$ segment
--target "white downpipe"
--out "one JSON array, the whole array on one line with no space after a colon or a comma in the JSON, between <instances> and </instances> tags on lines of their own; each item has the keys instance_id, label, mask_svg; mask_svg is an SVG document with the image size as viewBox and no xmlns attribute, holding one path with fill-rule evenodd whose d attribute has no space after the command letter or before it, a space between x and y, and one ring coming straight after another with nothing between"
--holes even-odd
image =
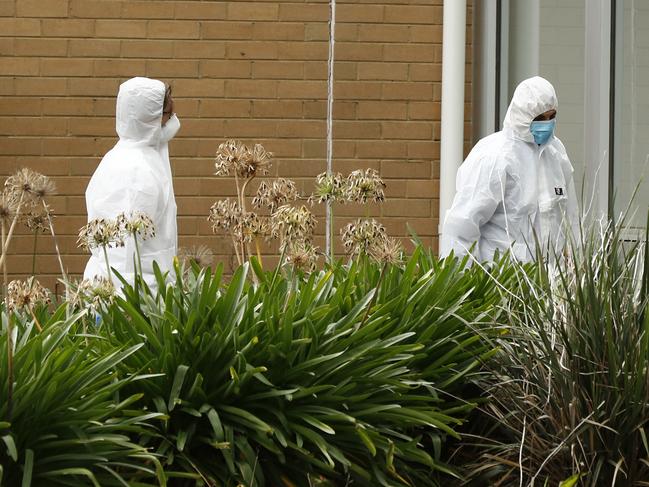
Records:
<instances>
[{"instance_id":1,"label":"white downpipe","mask_svg":"<svg viewBox=\"0 0 649 487\"><path fill-rule=\"evenodd\" d=\"M465 55L466 43L466 0L444 0L443 8L442 83L441 120L440 185L439 231L440 235L446 213L451 206L455 195L455 184L457 170L463 160L464 130Z\"/></svg>"}]
</instances>

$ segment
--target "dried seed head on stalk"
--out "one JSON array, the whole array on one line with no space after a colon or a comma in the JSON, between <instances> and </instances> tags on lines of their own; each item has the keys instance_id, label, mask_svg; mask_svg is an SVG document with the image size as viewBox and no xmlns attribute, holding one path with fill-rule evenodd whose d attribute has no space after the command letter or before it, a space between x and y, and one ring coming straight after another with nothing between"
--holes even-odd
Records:
<instances>
[{"instance_id":1,"label":"dried seed head on stalk","mask_svg":"<svg viewBox=\"0 0 649 487\"><path fill-rule=\"evenodd\" d=\"M280 239L280 246L283 248L291 242L299 240L309 242L312 240L313 232L317 223L316 219L306 206L296 207L288 205L283 205L274 212L271 217L271 237Z\"/></svg>"},{"instance_id":2,"label":"dried seed head on stalk","mask_svg":"<svg viewBox=\"0 0 649 487\"><path fill-rule=\"evenodd\" d=\"M219 200L214 203L210 209L210 213L207 220L212 224L212 229L214 233L218 228L226 231L234 227L241 218L241 210L236 202L232 201L229 199Z\"/></svg>"},{"instance_id":3,"label":"dried seed head on stalk","mask_svg":"<svg viewBox=\"0 0 649 487\"><path fill-rule=\"evenodd\" d=\"M246 159L239 166L239 175L245 178L249 178L261 174L267 174L271 165L271 162L273 154L265 150L262 144L255 144Z\"/></svg>"},{"instance_id":4,"label":"dried seed head on stalk","mask_svg":"<svg viewBox=\"0 0 649 487\"><path fill-rule=\"evenodd\" d=\"M252 201L252 205L256 208L267 207L272 213L280 206L298 199L299 195L294 181L284 178L280 178L273 181L270 185L264 181L261 182L255 196Z\"/></svg>"},{"instance_id":5,"label":"dried seed head on stalk","mask_svg":"<svg viewBox=\"0 0 649 487\"><path fill-rule=\"evenodd\" d=\"M215 175L220 176L225 176L229 175L231 171L241 172L242 168L246 166L251 154L247 146L240 141L232 139L227 140L218 147L215 160Z\"/></svg>"},{"instance_id":6,"label":"dried seed head on stalk","mask_svg":"<svg viewBox=\"0 0 649 487\"><path fill-rule=\"evenodd\" d=\"M81 228L78 237L78 246L88 250L100 247L119 247L124 246L124 236L122 230L115 220L93 219L86 225Z\"/></svg>"},{"instance_id":7,"label":"dried seed head on stalk","mask_svg":"<svg viewBox=\"0 0 649 487\"><path fill-rule=\"evenodd\" d=\"M7 302L9 310L31 309L38 304L46 305L51 303L50 294L49 290L41 285L34 277L24 280L14 280L9 283L8 288Z\"/></svg>"},{"instance_id":8,"label":"dried seed head on stalk","mask_svg":"<svg viewBox=\"0 0 649 487\"><path fill-rule=\"evenodd\" d=\"M382 202L385 198L384 189L386 185L379 175L377 170L369 168L364 170L354 170L347 178L346 191L348 200L364 204L369 201L378 202Z\"/></svg>"},{"instance_id":9,"label":"dried seed head on stalk","mask_svg":"<svg viewBox=\"0 0 649 487\"><path fill-rule=\"evenodd\" d=\"M368 252L371 258L379 263L397 265L402 262L403 249L400 240L393 238L387 237L381 241L380 240L370 245Z\"/></svg>"},{"instance_id":10,"label":"dried seed head on stalk","mask_svg":"<svg viewBox=\"0 0 649 487\"><path fill-rule=\"evenodd\" d=\"M88 303L93 309L98 309L102 303L109 305L113 302L116 295L116 290L112 281L108 278L96 276L92 279L83 279L78 285L71 298L71 303L76 307L82 308Z\"/></svg>"},{"instance_id":11,"label":"dried seed head on stalk","mask_svg":"<svg viewBox=\"0 0 649 487\"><path fill-rule=\"evenodd\" d=\"M117 216L116 221L118 227L121 232L126 235L136 236L143 240L155 237L155 227L152 219L146 214L142 212L136 211L128 214L124 213L121 213Z\"/></svg>"},{"instance_id":12,"label":"dried seed head on stalk","mask_svg":"<svg viewBox=\"0 0 649 487\"><path fill-rule=\"evenodd\" d=\"M12 219L16 213L17 209L17 202L10 192L5 190L0 195L0 220L6 222Z\"/></svg>"},{"instance_id":13,"label":"dried seed head on stalk","mask_svg":"<svg viewBox=\"0 0 649 487\"><path fill-rule=\"evenodd\" d=\"M32 211L25 215L25 223L32 233L45 233L49 231L48 213L44 212L36 212Z\"/></svg>"},{"instance_id":14,"label":"dried seed head on stalk","mask_svg":"<svg viewBox=\"0 0 649 487\"><path fill-rule=\"evenodd\" d=\"M42 174L36 173L37 175L34 180L32 184L32 194L39 200L43 200L55 194L56 192L56 187L52 180L48 177Z\"/></svg>"},{"instance_id":15,"label":"dried seed head on stalk","mask_svg":"<svg viewBox=\"0 0 649 487\"><path fill-rule=\"evenodd\" d=\"M318 250L311 243L303 241L295 241L289 243L286 250L286 260L296 269L306 272L312 272L316 269L318 257Z\"/></svg>"},{"instance_id":16,"label":"dried seed head on stalk","mask_svg":"<svg viewBox=\"0 0 649 487\"><path fill-rule=\"evenodd\" d=\"M316 178L314 192L309 199L311 202L324 203L330 200L332 203L339 202L346 202L348 198L347 194L345 180L340 173L327 174L326 172L319 174Z\"/></svg>"},{"instance_id":17,"label":"dried seed head on stalk","mask_svg":"<svg viewBox=\"0 0 649 487\"><path fill-rule=\"evenodd\" d=\"M268 226L267 219L261 217L253 212L242 212L238 222L235 226L233 232L238 240L245 242L251 242L256 238L264 236L268 233Z\"/></svg>"},{"instance_id":18,"label":"dried seed head on stalk","mask_svg":"<svg viewBox=\"0 0 649 487\"><path fill-rule=\"evenodd\" d=\"M346 251L352 255L365 254L369 254L371 247L381 245L388 237L385 227L373 219L366 220L359 219L354 222L347 225L341 230L343 245Z\"/></svg>"},{"instance_id":19,"label":"dried seed head on stalk","mask_svg":"<svg viewBox=\"0 0 649 487\"><path fill-rule=\"evenodd\" d=\"M214 256L212 251L205 245L200 245L198 246L193 246L190 248L183 248L179 249L178 256L184 267L189 267L193 261L199 268L209 267L214 261Z\"/></svg>"}]
</instances>

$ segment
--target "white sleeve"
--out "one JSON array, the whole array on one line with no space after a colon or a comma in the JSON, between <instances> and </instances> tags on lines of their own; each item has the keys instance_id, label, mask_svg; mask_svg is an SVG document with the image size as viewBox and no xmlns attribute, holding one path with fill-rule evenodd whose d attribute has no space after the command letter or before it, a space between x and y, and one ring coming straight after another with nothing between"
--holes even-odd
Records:
<instances>
[{"instance_id":1,"label":"white sleeve","mask_svg":"<svg viewBox=\"0 0 649 487\"><path fill-rule=\"evenodd\" d=\"M496 157L486 157L472 161L468 166L461 167L457 174L456 193L452 206L446 214L440 241L440 256L445 257L452 251L457 255L465 255L480 238L480 227L492 217L498 206L502 202L506 177L504 172L498 168ZM475 257L480 260L479 250L476 246L472 252Z\"/></svg>"}]
</instances>

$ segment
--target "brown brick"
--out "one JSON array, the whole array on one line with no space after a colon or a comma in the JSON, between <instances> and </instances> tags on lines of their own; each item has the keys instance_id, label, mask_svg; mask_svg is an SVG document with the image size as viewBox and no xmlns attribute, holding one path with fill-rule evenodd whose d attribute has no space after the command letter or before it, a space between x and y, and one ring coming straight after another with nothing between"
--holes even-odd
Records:
<instances>
[{"instance_id":1,"label":"brown brick","mask_svg":"<svg viewBox=\"0 0 649 487\"><path fill-rule=\"evenodd\" d=\"M116 38L145 38L147 31L147 22L143 20L107 20L101 19L96 21L95 29L97 37Z\"/></svg>"},{"instance_id":2,"label":"brown brick","mask_svg":"<svg viewBox=\"0 0 649 487\"><path fill-rule=\"evenodd\" d=\"M50 37L65 37L69 38L74 37L90 37L94 35L94 21L82 19L43 19L41 22L42 35Z\"/></svg>"},{"instance_id":3,"label":"brown brick","mask_svg":"<svg viewBox=\"0 0 649 487\"><path fill-rule=\"evenodd\" d=\"M42 101L42 112L44 116L51 115L92 115L94 110L94 101L90 98L75 98L65 97L63 98L44 98Z\"/></svg>"},{"instance_id":4,"label":"brown brick","mask_svg":"<svg viewBox=\"0 0 649 487\"><path fill-rule=\"evenodd\" d=\"M14 58L4 57L0 59L0 75L7 76L7 75L28 76L39 75L39 60L34 58Z\"/></svg>"},{"instance_id":5,"label":"brown brick","mask_svg":"<svg viewBox=\"0 0 649 487\"><path fill-rule=\"evenodd\" d=\"M225 97L242 98L275 98L277 95L277 81L261 80L225 80Z\"/></svg>"},{"instance_id":6,"label":"brown brick","mask_svg":"<svg viewBox=\"0 0 649 487\"><path fill-rule=\"evenodd\" d=\"M279 5L273 3L253 2L248 2L238 1L236 2L229 2L227 10L227 18L233 20L277 20L279 12Z\"/></svg>"},{"instance_id":7,"label":"brown brick","mask_svg":"<svg viewBox=\"0 0 649 487\"><path fill-rule=\"evenodd\" d=\"M381 124L376 122L360 121L336 121L334 124L334 138L339 139L378 139L381 135Z\"/></svg>"},{"instance_id":8,"label":"brown brick","mask_svg":"<svg viewBox=\"0 0 649 487\"><path fill-rule=\"evenodd\" d=\"M197 78L199 71L199 61L167 59L165 60L152 60L146 62L146 75L155 78Z\"/></svg>"},{"instance_id":9,"label":"brown brick","mask_svg":"<svg viewBox=\"0 0 649 487\"><path fill-rule=\"evenodd\" d=\"M187 78L175 80L172 84L175 99L180 97L187 98L199 98L222 97L224 94L224 80L204 79L195 79Z\"/></svg>"},{"instance_id":10,"label":"brown brick","mask_svg":"<svg viewBox=\"0 0 649 487\"><path fill-rule=\"evenodd\" d=\"M124 2L113 0L69 0L71 17L88 18L119 18L122 14L122 6Z\"/></svg>"},{"instance_id":11,"label":"brown brick","mask_svg":"<svg viewBox=\"0 0 649 487\"><path fill-rule=\"evenodd\" d=\"M68 0L16 0L16 14L20 17L34 17L38 18L47 17L68 17Z\"/></svg>"},{"instance_id":12,"label":"brown brick","mask_svg":"<svg viewBox=\"0 0 649 487\"><path fill-rule=\"evenodd\" d=\"M299 120L301 121L281 120L277 122L277 135L280 137L324 137L326 133L325 121Z\"/></svg>"},{"instance_id":13,"label":"brown brick","mask_svg":"<svg viewBox=\"0 0 649 487\"><path fill-rule=\"evenodd\" d=\"M145 60L113 59L101 59L94 61L94 74L98 76L113 76L128 77L141 76L145 71Z\"/></svg>"},{"instance_id":14,"label":"brown brick","mask_svg":"<svg viewBox=\"0 0 649 487\"><path fill-rule=\"evenodd\" d=\"M121 42L120 40L78 39L69 40L69 53L71 57L119 57Z\"/></svg>"},{"instance_id":15,"label":"brown brick","mask_svg":"<svg viewBox=\"0 0 649 487\"><path fill-rule=\"evenodd\" d=\"M0 113L3 115L41 115L42 111L42 102L40 98L24 97L2 97L0 100Z\"/></svg>"},{"instance_id":16,"label":"brown brick","mask_svg":"<svg viewBox=\"0 0 649 487\"><path fill-rule=\"evenodd\" d=\"M410 102L408 105L408 118L412 120L441 120L441 104L437 102Z\"/></svg>"},{"instance_id":17,"label":"brown brick","mask_svg":"<svg viewBox=\"0 0 649 487\"><path fill-rule=\"evenodd\" d=\"M432 122L421 122L409 121L401 122L391 121L382 123L382 137L386 139L424 139L431 140L433 136L433 126Z\"/></svg>"},{"instance_id":18,"label":"brown brick","mask_svg":"<svg viewBox=\"0 0 649 487\"><path fill-rule=\"evenodd\" d=\"M123 18L144 19L170 19L174 18L175 14L174 4L167 1L157 1L153 0L141 1L137 1L129 0L123 4L121 15Z\"/></svg>"},{"instance_id":19,"label":"brown brick","mask_svg":"<svg viewBox=\"0 0 649 487\"><path fill-rule=\"evenodd\" d=\"M435 142L431 140L429 141L409 141L408 143L407 152L408 158L415 159L439 159L439 142Z\"/></svg>"},{"instance_id":20,"label":"brown brick","mask_svg":"<svg viewBox=\"0 0 649 487\"><path fill-rule=\"evenodd\" d=\"M385 61L404 62L434 62L434 51L429 45L423 44L386 44L384 50L384 57Z\"/></svg>"},{"instance_id":21,"label":"brown brick","mask_svg":"<svg viewBox=\"0 0 649 487\"><path fill-rule=\"evenodd\" d=\"M352 80L357 80L357 67L358 63L337 61L334 65L334 75L335 81ZM326 80L328 77L328 66L326 62L318 61L313 62L305 62L305 79L319 79Z\"/></svg>"},{"instance_id":22,"label":"brown brick","mask_svg":"<svg viewBox=\"0 0 649 487\"><path fill-rule=\"evenodd\" d=\"M412 198L439 198L439 182L434 180L407 180L406 196Z\"/></svg>"},{"instance_id":23,"label":"brown brick","mask_svg":"<svg viewBox=\"0 0 649 487\"><path fill-rule=\"evenodd\" d=\"M211 60L207 61L201 60L199 68L201 77L214 78L227 78L231 79L236 78L249 78L251 71L251 61L217 60Z\"/></svg>"},{"instance_id":24,"label":"brown brick","mask_svg":"<svg viewBox=\"0 0 649 487\"><path fill-rule=\"evenodd\" d=\"M336 58L340 60L374 61L384 60L384 45L375 43L341 42L336 44Z\"/></svg>"},{"instance_id":25,"label":"brown brick","mask_svg":"<svg viewBox=\"0 0 649 487\"><path fill-rule=\"evenodd\" d=\"M40 155L42 152L42 139L38 137L4 137L1 145L0 143L0 154L17 155Z\"/></svg>"},{"instance_id":26,"label":"brown brick","mask_svg":"<svg viewBox=\"0 0 649 487\"><path fill-rule=\"evenodd\" d=\"M385 6L385 21L389 23L422 24L440 24L442 20L442 8L434 6Z\"/></svg>"},{"instance_id":27,"label":"brown brick","mask_svg":"<svg viewBox=\"0 0 649 487\"><path fill-rule=\"evenodd\" d=\"M357 102L338 101L334 101L333 108L333 114L334 120L353 120L357 118L356 113ZM326 118L327 106L327 102L324 100L320 101L304 101L304 118Z\"/></svg>"},{"instance_id":28,"label":"brown brick","mask_svg":"<svg viewBox=\"0 0 649 487\"><path fill-rule=\"evenodd\" d=\"M312 21L327 22L329 18L329 7L327 4L307 3L303 5L295 3L281 3L279 11L279 19L282 21Z\"/></svg>"},{"instance_id":29,"label":"brown brick","mask_svg":"<svg viewBox=\"0 0 649 487\"><path fill-rule=\"evenodd\" d=\"M403 82L390 82L388 83L384 83L382 87L383 98L389 100L433 100L433 85L429 83Z\"/></svg>"},{"instance_id":30,"label":"brown brick","mask_svg":"<svg viewBox=\"0 0 649 487\"><path fill-rule=\"evenodd\" d=\"M276 60L270 61L252 61L252 77L256 79L301 79L304 74L304 63L293 61L288 62Z\"/></svg>"},{"instance_id":31,"label":"brown brick","mask_svg":"<svg viewBox=\"0 0 649 487\"><path fill-rule=\"evenodd\" d=\"M441 64L426 64L415 63L411 64L410 63L409 78L412 81L436 81L441 82Z\"/></svg>"},{"instance_id":32,"label":"brown brick","mask_svg":"<svg viewBox=\"0 0 649 487\"><path fill-rule=\"evenodd\" d=\"M363 100L358 102L358 118L363 119L401 120L406 120L407 104L402 101L367 101Z\"/></svg>"},{"instance_id":33,"label":"brown brick","mask_svg":"<svg viewBox=\"0 0 649 487\"><path fill-rule=\"evenodd\" d=\"M420 42L441 44L443 35L441 25L409 25L410 33L410 42Z\"/></svg>"},{"instance_id":34,"label":"brown brick","mask_svg":"<svg viewBox=\"0 0 649 487\"><path fill-rule=\"evenodd\" d=\"M401 42L407 42L411 40L410 26L404 25L372 24L361 24L358 26L359 36L359 40L363 42L382 42L386 43Z\"/></svg>"},{"instance_id":35,"label":"brown brick","mask_svg":"<svg viewBox=\"0 0 649 487\"><path fill-rule=\"evenodd\" d=\"M296 81L282 80L278 86L278 97L280 98L301 99L326 98L327 94L327 88L326 83L319 81Z\"/></svg>"},{"instance_id":36,"label":"brown brick","mask_svg":"<svg viewBox=\"0 0 649 487\"><path fill-rule=\"evenodd\" d=\"M111 117L88 117L78 118L74 117L69 120L69 134L72 136L103 136L110 137L115 135L115 119Z\"/></svg>"},{"instance_id":37,"label":"brown brick","mask_svg":"<svg viewBox=\"0 0 649 487\"><path fill-rule=\"evenodd\" d=\"M0 21L0 36L37 36L41 34L41 24L39 20L35 19L11 18L2 18Z\"/></svg>"},{"instance_id":38,"label":"brown brick","mask_svg":"<svg viewBox=\"0 0 649 487\"><path fill-rule=\"evenodd\" d=\"M147 34L149 38L172 39L198 39L200 36L200 25L198 21L188 21L174 20L170 21L158 20L151 20L148 24Z\"/></svg>"},{"instance_id":39,"label":"brown brick","mask_svg":"<svg viewBox=\"0 0 649 487\"><path fill-rule=\"evenodd\" d=\"M0 16L6 16L10 17L15 15L15 0L0 0Z\"/></svg>"},{"instance_id":40,"label":"brown brick","mask_svg":"<svg viewBox=\"0 0 649 487\"><path fill-rule=\"evenodd\" d=\"M305 37L305 26L301 23L293 23L283 22L279 23L273 22L255 22L253 25L252 34L252 38L259 40L297 40L302 41Z\"/></svg>"},{"instance_id":41,"label":"brown brick","mask_svg":"<svg viewBox=\"0 0 649 487\"><path fill-rule=\"evenodd\" d=\"M253 103L257 103L257 101L253 102L246 100L207 99L202 99L200 103L199 115L203 118L209 118L213 117L222 118L249 118L251 114L251 108Z\"/></svg>"},{"instance_id":42,"label":"brown brick","mask_svg":"<svg viewBox=\"0 0 649 487\"><path fill-rule=\"evenodd\" d=\"M342 4L337 6L336 18L337 22L351 22L374 23L379 23L383 21L384 15L384 6L380 5L364 5Z\"/></svg>"},{"instance_id":43,"label":"brown brick","mask_svg":"<svg viewBox=\"0 0 649 487\"><path fill-rule=\"evenodd\" d=\"M53 124L51 119L36 117L20 117L0 117L0 134L5 135L9 135L20 136L28 133L37 136L66 135L67 129L67 125L64 120Z\"/></svg>"},{"instance_id":44,"label":"brown brick","mask_svg":"<svg viewBox=\"0 0 649 487\"><path fill-rule=\"evenodd\" d=\"M358 78L361 80L408 80L408 65L403 63L388 63L382 62L380 63L359 63L358 68Z\"/></svg>"},{"instance_id":45,"label":"brown brick","mask_svg":"<svg viewBox=\"0 0 649 487\"><path fill-rule=\"evenodd\" d=\"M382 91L382 84L378 82L354 82L351 81L347 82L337 82L334 89L335 95L337 99L380 99Z\"/></svg>"},{"instance_id":46,"label":"brown brick","mask_svg":"<svg viewBox=\"0 0 649 487\"><path fill-rule=\"evenodd\" d=\"M381 161L381 173L384 178L399 177L405 177L409 179L418 178L430 178L431 172L431 162L414 162L392 161Z\"/></svg>"},{"instance_id":47,"label":"brown brick","mask_svg":"<svg viewBox=\"0 0 649 487\"><path fill-rule=\"evenodd\" d=\"M95 78L70 78L67 82L69 95L74 96L116 96L121 80L117 79Z\"/></svg>"},{"instance_id":48,"label":"brown brick","mask_svg":"<svg viewBox=\"0 0 649 487\"><path fill-rule=\"evenodd\" d=\"M252 116L256 118L301 118L303 111L303 101L279 100L256 100L252 102Z\"/></svg>"},{"instance_id":49,"label":"brown brick","mask_svg":"<svg viewBox=\"0 0 649 487\"><path fill-rule=\"evenodd\" d=\"M314 42L279 42L279 58L287 60L327 60L328 56L328 43L324 42Z\"/></svg>"},{"instance_id":50,"label":"brown brick","mask_svg":"<svg viewBox=\"0 0 649 487\"><path fill-rule=\"evenodd\" d=\"M216 2L212 1L208 2L186 1L175 1L175 17L178 19L194 19L204 21L222 19L226 19L227 3L225 2Z\"/></svg>"},{"instance_id":51,"label":"brown brick","mask_svg":"<svg viewBox=\"0 0 649 487\"><path fill-rule=\"evenodd\" d=\"M379 159L392 158L405 158L407 153L407 147L405 142L401 141L393 141L378 140L374 141L361 141L357 142L357 156L360 158L375 158ZM383 172L383 168L381 168L381 175L386 176Z\"/></svg>"},{"instance_id":52,"label":"brown brick","mask_svg":"<svg viewBox=\"0 0 649 487\"><path fill-rule=\"evenodd\" d=\"M119 41L121 44L121 56L127 58L163 58L170 59L173 57L174 49L174 42L170 41L156 40L125 40Z\"/></svg>"},{"instance_id":53,"label":"brown brick","mask_svg":"<svg viewBox=\"0 0 649 487\"><path fill-rule=\"evenodd\" d=\"M179 58L206 59L215 58L222 59L225 54L225 47L223 42L217 41L211 41L201 40L199 41L178 41L174 42L174 57Z\"/></svg>"},{"instance_id":54,"label":"brown brick","mask_svg":"<svg viewBox=\"0 0 649 487\"><path fill-rule=\"evenodd\" d=\"M225 40L248 39L252 37L253 23L251 22L240 22L229 21L225 22L201 22L201 39L221 39Z\"/></svg>"},{"instance_id":55,"label":"brown brick","mask_svg":"<svg viewBox=\"0 0 649 487\"><path fill-rule=\"evenodd\" d=\"M247 42L231 41L233 42L226 42L226 57L230 59L276 59L278 56L278 43L270 42L253 41Z\"/></svg>"}]
</instances>

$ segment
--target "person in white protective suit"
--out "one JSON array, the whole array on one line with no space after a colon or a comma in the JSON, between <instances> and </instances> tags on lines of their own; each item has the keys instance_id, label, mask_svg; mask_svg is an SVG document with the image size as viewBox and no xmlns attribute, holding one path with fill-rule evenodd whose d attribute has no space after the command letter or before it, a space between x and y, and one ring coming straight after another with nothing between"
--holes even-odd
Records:
<instances>
[{"instance_id":1,"label":"person in white protective suit","mask_svg":"<svg viewBox=\"0 0 649 487\"><path fill-rule=\"evenodd\" d=\"M177 214L168 149L168 143L180 129L180 123L174 112L170 88L161 81L141 77L137 77L120 84L116 106L116 130L120 140L103 158L93 175L86 190L88 221L95 219L114 219L121 213L142 212L152 219L155 231L155 237L145 240L138 239L138 243L143 277L155 293L156 287L153 271L153 261L157 262L163 272L171 270L177 250ZM109 265L114 268L131 284L134 280L134 257L135 249L133 238L127 238L124 247L108 248ZM107 270L103 250L94 248L84 273L84 278L107 277ZM119 289L122 285L112 272L114 285Z\"/></svg>"},{"instance_id":2,"label":"person in white protective suit","mask_svg":"<svg viewBox=\"0 0 649 487\"><path fill-rule=\"evenodd\" d=\"M538 244L544 256L552 258L563 251L568 233L573 232L578 224L578 208L573 179L573 169L563 144L554 134L558 104L554 88L550 82L540 77L534 77L519 83L505 117L503 130L481 139L458 170L456 182L456 194L452 205L445 216L440 245L440 256L445 257L452 251L460 257L470 252L475 259L481 261L492 260L497 250L501 254L509 250L513 258L523 262L535 259Z\"/></svg>"}]
</instances>

